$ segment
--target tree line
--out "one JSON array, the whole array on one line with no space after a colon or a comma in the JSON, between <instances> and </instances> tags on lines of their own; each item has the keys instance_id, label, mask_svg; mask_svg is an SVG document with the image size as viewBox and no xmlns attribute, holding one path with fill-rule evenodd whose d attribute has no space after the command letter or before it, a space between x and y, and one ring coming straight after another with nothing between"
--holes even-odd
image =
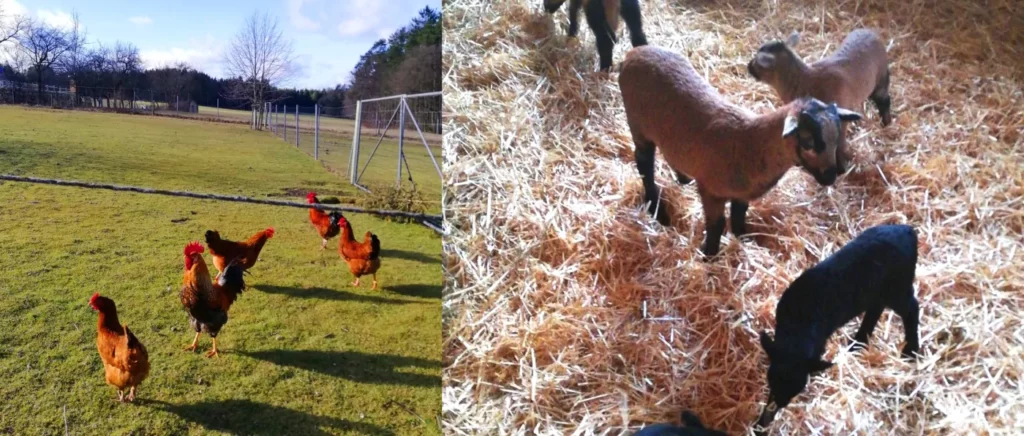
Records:
<instances>
[{"instance_id":1,"label":"tree line","mask_svg":"<svg viewBox=\"0 0 1024 436\"><path fill-rule=\"evenodd\" d=\"M75 14L71 28L59 27L21 17L5 17L0 9L0 38L13 44L8 60L0 65L0 80L34 83L41 98L45 85L69 87L73 84L80 95L88 96L92 93L108 99L107 105L132 105L135 100L173 103L175 99L201 105L240 109L259 108L266 102L305 106L319 105L331 108L347 107L344 116L351 116L356 100L394 94L439 91L441 84L441 13L426 6L408 25L396 31L387 39L379 40L362 56L351 74L351 82L324 89L291 89L280 86L290 78L294 61L291 44L277 27L276 21L265 14L254 13L232 42L224 60L229 78L215 78L184 63L157 68L145 68L138 49L133 43L119 41L112 44L89 43L86 32Z\"/></svg>"}]
</instances>

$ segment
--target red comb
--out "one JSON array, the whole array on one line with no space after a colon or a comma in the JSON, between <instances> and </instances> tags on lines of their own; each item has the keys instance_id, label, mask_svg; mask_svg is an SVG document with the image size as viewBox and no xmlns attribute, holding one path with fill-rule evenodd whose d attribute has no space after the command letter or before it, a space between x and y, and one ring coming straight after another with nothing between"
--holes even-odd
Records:
<instances>
[{"instance_id":1,"label":"red comb","mask_svg":"<svg viewBox=\"0 0 1024 436\"><path fill-rule=\"evenodd\" d=\"M307 201L311 203L315 200L316 194L315 192L309 192L307 195Z\"/></svg>"},{"instance_id":2,"label":"red comb","mask_svg":"<svg viewBox=\"0 0 1024 436\"><path fill-rule=\"evenodd\" d=\"M272 227L270 227L265 230L265 233L268 239L273 237L275 233L275 229Z\"/></svg>"},{"instance_id":3,"label":"red comb","mask_svg":"<svg viewBox=\"0 0 1024 436\"><path fill-rule=\"evenodd\" d=\"M186 257L190 256L194 254L200 254L204 252L204 248L201 243L197 241L194 241L189 243L185 246L184 253Z\"/></svg>"},{"instance_id":4,"label":"red comb","mask_svg":"<svg viewBox=\"0 0 1024 436\"><path fill-rule=\"evenodd\" d=\"M100 298L100 294L97 292L98 293L94 293L90 299L89 304L91 306L95 307L95 303L98 298Z\"/></svg>"}]
</instances>

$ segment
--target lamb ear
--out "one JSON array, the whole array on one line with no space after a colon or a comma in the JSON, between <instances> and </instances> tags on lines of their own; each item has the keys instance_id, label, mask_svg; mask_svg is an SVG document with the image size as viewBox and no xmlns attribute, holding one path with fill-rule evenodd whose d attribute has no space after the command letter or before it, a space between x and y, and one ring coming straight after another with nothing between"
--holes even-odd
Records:
<instances>
[{"instance_id":1,"label":"lamb ear","mask_svg":"<svg viewBox=\"0 0 1024 436\"><path fill-rule=\"evenodd\" d=\"M799 125L799 121L797 117L791 114L786 116L782 135L783 138L787 138L793 135L797 132Z\"/></svg>"},{"instance_id":2,"label":"lamb ear","mask_svg":"<svg viewBox=\"0 0 1024 436\"><path fill-rule=\"evenodd\" d=\"M810 360L808 369L811 374L827 370L828 369L833 366L833 363L829 361L819 360Z\"/></svg>"},{"instance_id":3,"label":"lamb ear","mask_svg":"<svg viewBox=\"0 0 1024 436\"><path fill-rule=\"evenodd\" d=\"M773 352L774 346L774 342L772 338L771 338L766 331L761 331L759 337L761 345L770 359Z\"/></svg>"},{"instance_id":4,"label":"lamb ear","mask_svg":"<svg viewBox=\"0 0 1024 436\"><path fill-rule=\"evenodd\" d=\"M795 31L789 35L785 41L785 43L788 47L792 48L798 45L800 41L800 36L799 31Z\"/></svg>"},{"instance_id":5,"label":"lamb ear","mask_svg":"<svg viewBox=\"0 0 1024 436\"><path fill-rule=\"evenodd\" d=\"M845 122L860 121L863 117L862 115L854 111L849 110L837 107L837 113L841 121Z\"/></svg>"}]
</instances>

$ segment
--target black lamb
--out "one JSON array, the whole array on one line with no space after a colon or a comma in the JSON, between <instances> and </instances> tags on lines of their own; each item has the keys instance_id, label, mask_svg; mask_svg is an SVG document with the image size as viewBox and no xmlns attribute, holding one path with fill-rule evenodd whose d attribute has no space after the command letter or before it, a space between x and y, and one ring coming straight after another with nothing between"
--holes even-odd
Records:
<instances>
[{"instance_id":1,"label":"black lamb","mask_svg":"<svg viewBox=\"0 0 1024 436\"><path fill-rule=\"evenodd\" d=\"M678 426L666 423L661 423L646 427L638 432L633 436L726 436L726 432L710 429L706 429L700 419L695 415L689 411L683 411L681 419L684 426Z\"/></svg>"},{"instance_id":2,"label":"black lamb","mask_svg":"<svg viewBox=\"0 0 1024 436\"><path fill-rule=\"evenodd\" d=\"M833 363L821 359L830 336L838 329L863 312L864 318L852 344L854 350L865 346L885 308L893 310L903 320L906 343L902 350L903 357L913 357L919 350L918 334L919 310L913 287L917 257L917 235L912 227L905 225L882 225L868 229L828 258L799 276L783 294L777 305L775 340L762 330L759 340L769 359L767 378L769 389L768 401L757 423L764 430L772 422L777 411L785 406L804 389L811 374L829 369Z\"/></svg>"}]
</instances>

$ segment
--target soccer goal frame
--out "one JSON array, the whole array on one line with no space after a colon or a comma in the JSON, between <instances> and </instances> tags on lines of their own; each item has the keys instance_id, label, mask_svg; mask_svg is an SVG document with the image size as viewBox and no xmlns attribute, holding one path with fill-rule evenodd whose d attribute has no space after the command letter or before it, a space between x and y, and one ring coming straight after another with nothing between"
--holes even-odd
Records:
<instances>
[{"instance_id":1,"label":"soccer goal frame","mask_svg":"<svg viewBox=\"0 0 1024 436\"><path fill-rule=\"evenodd\" d=\"M356 103L355 118L355 126L349 166L349 180L355 187L370 193L370 189L360 182L362 177L390 129L397 123L398 154L396 176L396 187L401 187L404 167L407 175L414 185L411 169L405 155L405 147L409 145L416 146L416 140L425 147L439 178L443 179L441 168L423 132L423 128L410 104L434 98L440 100L441 92L429 92L431 93L407 94L360 100ZM380 123L374 126L363 126L365 122L369 122L366 111L368 105L380 104L388 102L396 102L393 110L389 107L386 112L390 112L387 123L381 127ZM370 130L376 128L376 131L368 135L370 140L375 142L371 152L364 162L360 162L360 149L364 145L362 135L364 127ZM419 138L414 138L413 144L407 144L407 127L410 120ZM429 126L440 130L440 108L438 104L436 125L433 120ZM381 112L377 110L375 115L379 116Z\"/></svg>"}]
</instances>

